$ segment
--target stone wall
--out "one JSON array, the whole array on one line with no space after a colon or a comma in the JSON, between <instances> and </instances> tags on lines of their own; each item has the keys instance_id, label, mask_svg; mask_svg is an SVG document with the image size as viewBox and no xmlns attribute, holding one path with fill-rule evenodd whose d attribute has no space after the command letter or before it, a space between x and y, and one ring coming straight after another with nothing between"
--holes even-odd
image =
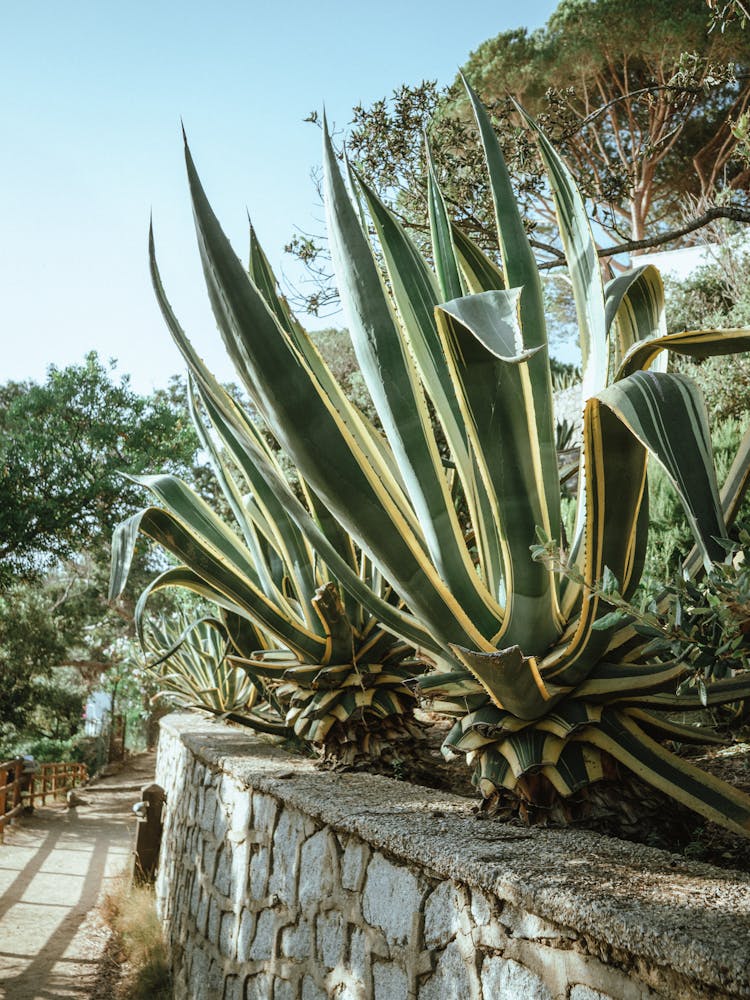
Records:
<instances>
[{"instance_id":1,"label":"stone wall","mask_svg":"<svg viewBox=\"0 0 750 1000\"><path fill-rule=\"evenodd\" d=\"M178 1000L413 1000L637 1000L750 997L750 880L660 852L583 832L534 830L476 820L466 799L367 775L321 773L312 766L237 730L190 715L175 715L163 720L156 780L167 789L165 830L157 888L159 910L170 940Z\"/></svg>"}]
</instances>

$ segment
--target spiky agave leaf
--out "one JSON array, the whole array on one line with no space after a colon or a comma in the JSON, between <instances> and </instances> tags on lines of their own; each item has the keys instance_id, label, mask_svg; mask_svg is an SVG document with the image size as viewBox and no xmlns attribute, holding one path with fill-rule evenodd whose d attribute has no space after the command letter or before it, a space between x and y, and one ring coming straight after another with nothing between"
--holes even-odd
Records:
<instances>
[{"instance_id":1,"label":"spiky agave leaf","mask_svg":"<svg viewBox=\"0 0 750 1000\"><path fill-rule=\"evenodd\" d=\"M675 696L674 687L688 670L680 663L642 665L599 662L585 681L540 719L528 720L493 704L460 715L445 743L448 750L467 754L475 769L474 778L489 812L520 811L527 819L540 822L590 818L600 809L616 813L618 790L615 784L610 794L583 795L590 785L606 778L622 780L615 767L615 762L664 794L692 810L739 833L747 835L747 795L706 774L662 746L663 740L702 744L727 742L709 728L675 723L669 713L699 712L705 708L698 696ZM711 701L721 703L750 696L750 677L744 676L713 686ZM448 680L439 693L457 703L466 691ZM430 676L423 683L429 687Z\"/></svg>"},{"instance_id":2,"label":"spiky agave leaf","mask_svg":"<svg viewBox=\"0 0 750 1000\"><path fill-rule=\"evenodd\" d=\"M152 256L157 294L191 372L189 399L192 419L234 518L234 526L225 525L190 487L171 477L143 477L138 481L153 492L159 504L140 512L118 529L113 543L112 594L123 588L138 531L149 535L183 563L157 576L138 600L136 620L143 644L154 645L154 627L146 628L145 613L150 594L165 587L184 587L217 604L224 618L212 626L230 648L211 661L211 677L190 627L170 647L164 634L157 644L165 663L163 677L173 691L214 712L228 711L219 680L242 670L264 699L263 711L231 713L262 731L287 732L309 742L329 765L384 767L390 774L393 760L414 755L414 743L422 738L421 727L414 718L415 694L405 683L417 670L409 643L385 630L374 615L348 593L344 599L324 559L360 582L378 616L397 622L402 619L392 590L362 554L307 483L301 482L309 510L294 496L264 437L197 359L184 333L178 328L160 285ZM275 281L257 240L253 239L253 266L263 279L264 292L290 340L300 334L276 291ZM299 516L313 538L326 541L314 552L294 517ZM346 418L365 435L353 410ZM311 365L319 363L310 347Z\"/></svg>"},{"instance_id":3,"label":"spiky agave leaf","mask_svg":"<svg viewBox=\"0 0 750 1000\"><path fill-rule=\"evenodd\" d=\"M221 620L209 616L187 622L183 616L178 620L159 619L151 622L143 632L146 668L160 687L157 696L180 707L197 708L268 734L283 737L291 735L275 707L268 699L269 693L262 682L230 662L226 655L234 647L227 628Z\"/></svg>"},{"instance_id":4,"label":"spiky agave leaf","mask_svg":"<svg viewBox=\"0 0 750 1000\"><path fill-rule=\"evenodd\" d=\"M748 445L722 492L716 483L702 403L690 382L658 371L643 371L663 349L721 353L729 348L720 334L674 340L664 334L662 284L650 268L604 287L582 199L567 169L538 128L538 139L554 196L577 309L584 360L584 431L576 524L569 555L577 573L562 585L553 570L529 556L537 528L554 542L559 541L559 493L550 372L539 277L496 138L483 107L469 90L485 152L498 225L503 273L450 226L432 169L429 193L435 275L420 257L393 216L363 184L362 201L373 221L388 274L383 276L362 224L360 206L352 205L328 137L324 147L327 217L338 283L362 371L386 432L385 441L354 416L300 326L264 299L261 271L247 275L231 249L206 198L189 152L186 158L202 262L218 325L252 399L312 491L396 590L406 606L378 619L415 643L442 672L421 682L464 727L449 745L475 757L483 790L525 787L525 796L562 797L611 775L614 759L649 783L733 829L750 831L750 798L696 773L659 744L676 733L649 710L650 698L663 707L667 694L639 694L637 704L626 703L629 681L602 671L605 665L636 662L643 647L620 643L614 627L600 627L608 609L597 586L607 570L627 594L639 583L647 538L646 476L649 459L661 462L678 490L705 566L716 556L716 537L726 537L726 515L747 486ZM475 554L462 537L428 421L424 396L432 402L448 441L456 479L471 516ZM319 552L326 541L295 507L294 523ZM344 566L337 578L351 591L361 585ZM596 699L597 684L621 699ZM370 595L360 589L357 596L376 613ZM716 696L736 700L735 689Z\"/></svg>"}]
</instances>

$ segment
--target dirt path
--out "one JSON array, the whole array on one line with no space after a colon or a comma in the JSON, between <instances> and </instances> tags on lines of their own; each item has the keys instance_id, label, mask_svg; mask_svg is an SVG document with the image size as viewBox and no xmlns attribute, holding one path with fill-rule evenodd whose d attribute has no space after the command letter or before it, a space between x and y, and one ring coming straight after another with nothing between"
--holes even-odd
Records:
<instances>
[{"instance_id":1,"label":"dirt path","mask_svg":"<svg viewBox=\"0 0 750 1000\"><path fill-rule=\"evenodd\" d=\"M39 808L6 831L5 845L0 845L0 999L5 1000L57 1000L108 996L106 985L112 971L103 953L110 935L96 908L111 882L129 866L136 821L131 809L142 786L153 781L155 753L146 753L133 756L122 770L80 791L89 804L68 810L63 803Z\"/></svg>"}]
</instances>

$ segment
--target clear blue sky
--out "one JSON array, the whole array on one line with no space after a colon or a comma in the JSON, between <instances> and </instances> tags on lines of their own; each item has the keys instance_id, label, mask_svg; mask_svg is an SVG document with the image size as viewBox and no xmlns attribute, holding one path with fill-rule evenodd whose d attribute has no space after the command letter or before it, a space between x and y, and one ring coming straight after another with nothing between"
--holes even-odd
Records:
<instances>
[{"instance_id":1,"label":"clear blue sky","mask_svg":"<svg viewBox=\"0 0 750 1000\"><path fill-rule=\"evenodd\" d=\"M207 303L198 261L182 160L179 120L183 117L197 165L213 206L240 256L246 257L246 206L274 267L295 276L292 263L281 250L296 226L309 231L320 227L309 171L319 160L320 132L301 119L324 104L337 127L348 124L351 106L384 97L400 84L432 79L448 84L471 51L489 36L521 24L531 28L542 25L557 4L551 0L510 3L383 0L365 5L334 0L270 2L146 0L37 0L3 5L0 39L0 343L0 380L44 377L48 364L73 364L94 348L103 358L116 357L141 392L162 384L182 367L156 306L148 279L146 246L149 211L153 210L160 267L172 302L183 323L220 378L230 376Z\"/></svg>"}]
</instances>

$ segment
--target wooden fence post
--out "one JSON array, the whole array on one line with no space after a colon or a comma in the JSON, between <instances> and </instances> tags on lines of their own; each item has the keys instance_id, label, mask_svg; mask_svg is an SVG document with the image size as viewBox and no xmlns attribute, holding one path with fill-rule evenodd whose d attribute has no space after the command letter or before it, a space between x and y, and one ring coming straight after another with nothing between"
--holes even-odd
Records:
<instances>
[{"instance_id":1,"label":"wooden fence post","mask_svg":"<svg viewBox=\"0 0 750 1000\"><path fill-rule=\"evenodd\" d=\"M15 757L14 774L13 809L19 811L22 804L22 799L21 786L23 773L24 763L23 757Z\"/></svg>"},{"instance_id":2,"label":"wooden fence post","mask_svg":"<svg viewBox=\"0 0 750 1000\"><path fill-rule=\"evenodd\" d=\"M7 794L7 786L8 770L6 766L0 769L0 780L3 784L0 784L0 843L4 843L5 823L5 818Z\"/></svg>"}]
</instances>

